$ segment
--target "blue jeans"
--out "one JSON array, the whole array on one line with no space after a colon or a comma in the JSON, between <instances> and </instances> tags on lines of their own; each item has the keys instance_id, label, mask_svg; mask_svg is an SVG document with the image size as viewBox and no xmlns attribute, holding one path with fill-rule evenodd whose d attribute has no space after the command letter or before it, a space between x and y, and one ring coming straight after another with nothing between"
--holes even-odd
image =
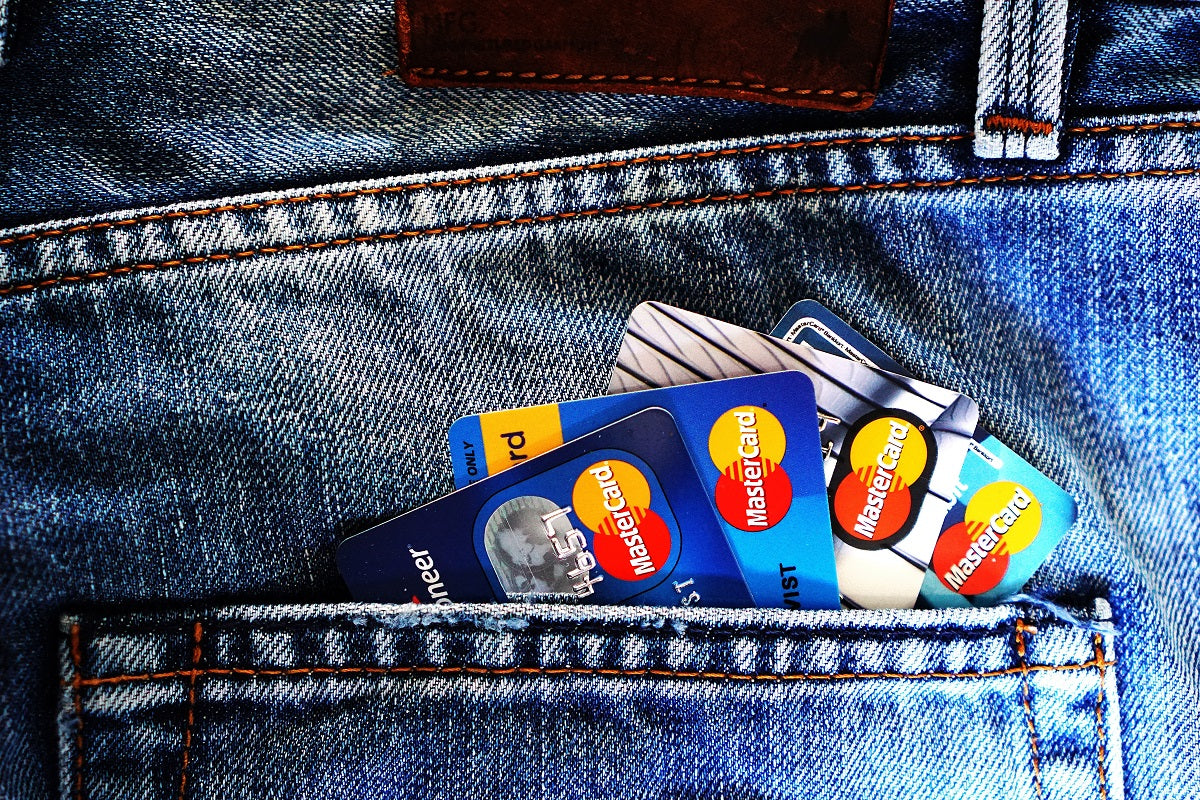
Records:
<instances>
[{"instance_id":1,"label":"blue jeans","mask_svg":"<svg viewBox=\"0 0 1200 800\"><path fill-rule=\"evenodd\" d=\"M1200 127L1196 7L1099 2L1076 14L1058 160L981 159L972 145L982 8L953 0L899 3L880 99L871 111L841 116L713 100L406 89L384 73L393 59L390 4L248 7L184 0L169 11L128 3L16 4L9 29L0 250L0 793L12 797L851 797L1188 798L1200 795L1200 568L1197 369ZM445 429L460 414L602 393L630 309L652 298L763 330L803 296L826 303L921 377L977 398L985 426L1075 495L1081 518L1028 588L1075 611L1084 623L1064 621L1035 603L939 612L794 612L465 606L446 609L349 605L332 561L338 539L447 491L451 483Z\"/></svg>"}]
</instances>

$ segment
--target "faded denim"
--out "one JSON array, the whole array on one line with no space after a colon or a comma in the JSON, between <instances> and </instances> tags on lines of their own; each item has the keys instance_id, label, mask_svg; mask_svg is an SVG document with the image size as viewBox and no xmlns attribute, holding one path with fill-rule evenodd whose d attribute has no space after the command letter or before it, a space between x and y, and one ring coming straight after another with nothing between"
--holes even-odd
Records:
<instances>
[{"instance_id":1,"label":"faded denim","mask_svg":"<svg viewBox=\"0 0 1200 800\"><path fill-rule=\"evenodd\" d=\"M448 795L529 797L724 796L1191 798L1200 794L1200 580L1197 365L1200 276L1200 79L1196 5L1097 4L1082 11L1057 161L981 161L971 140L982 6L902 2L877 109L839 117L708 100L408 89L383 82L391 46L389 9L332 2L278 10L268 25L240 3L179 4L171 14L135 4L15 4L5 80L7 128L0 264L0 795L33 798ZM1107 598L1117 636L1064 623L1032 603L963 611L841 614L504 607L434 610L349 605L331 558L336 540L450 489L446 428L460 414L602 393L630 309L653 298L766 331L800 297L817 298L924 377L977 398L986 427L1077 497L1081 518L1028 588L1091 618L1094 598Z\"/></svg>"}]
</instances>

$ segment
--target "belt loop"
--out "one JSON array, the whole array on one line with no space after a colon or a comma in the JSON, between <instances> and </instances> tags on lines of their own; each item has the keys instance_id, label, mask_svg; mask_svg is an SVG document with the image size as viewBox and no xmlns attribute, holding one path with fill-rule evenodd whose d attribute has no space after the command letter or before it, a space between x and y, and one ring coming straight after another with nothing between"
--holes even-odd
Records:
<instances>
[{"instance_id":1,"label":"belt loop","mask_svg":"<svg viewBox=\"0 0 1200 800\"><path fill-rule=\"evenodd\" d=\"M1058 158L1068 58L1068 0L984 0L984 11L975 124L974 152L980 158L997 158L1051 160Z\"/></svg>"}]
</instances>

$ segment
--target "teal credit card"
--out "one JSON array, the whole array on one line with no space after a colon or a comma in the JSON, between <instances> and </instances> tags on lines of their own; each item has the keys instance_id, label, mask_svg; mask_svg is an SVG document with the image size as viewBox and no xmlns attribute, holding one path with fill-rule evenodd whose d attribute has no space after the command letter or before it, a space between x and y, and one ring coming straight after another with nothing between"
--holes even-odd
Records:
<instances>
[{"instance_id":1,"label":"teal credit card","mask_svg":"<svg viewBox=\"0 0 1200 800\"><path fill-rule=\"evenodd\" d=\"M813 383L802 373L789 371L495 412L461 418L452 425L449 433L456 486L461 488L644 409L658 406L671 412L705 489L708 500L731 546L758 607L835 609L840 606Z\"/></svg>"},{"instance_id":2,"label":"teal credit card","mask_svg":"<svg viewBox=\"0 0 1200 800\"><path fill-rule=\"evenodd\" d=\"M956 502L947 513L921 588L921 600L934 607L991 605L1017 594L1073 524L1077 514L1074 498L980 426L976 430L959 474ZM776 337L903 374L908 374L887 354L823 306L809 299L794 305L771 333Z\"/></svg>"}]
</instances>

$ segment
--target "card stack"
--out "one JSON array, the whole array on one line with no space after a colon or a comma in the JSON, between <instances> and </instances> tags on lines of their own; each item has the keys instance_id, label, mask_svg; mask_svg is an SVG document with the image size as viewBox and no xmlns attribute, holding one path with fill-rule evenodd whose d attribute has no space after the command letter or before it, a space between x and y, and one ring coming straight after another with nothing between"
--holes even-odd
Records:
<instances>
[{"instance_id":1,"label":"card stack","mask_svg":"<svg viewBox=\"0 0 1200 800\"><path fill-rule=\"evenodd\" d=\"M935 607L994 604L1018 592L1075 520L1075 505L1070 496L978 425L978 405L960 393L922 382L825 308L809 300L795 305L769 336L659 303L644 303L633 311L606 396L459 418L449 432L457 491L343 541L337 563L355 598L362 601L440 603L508 600L813 609Z\"/></svg>"}]
</instances>

